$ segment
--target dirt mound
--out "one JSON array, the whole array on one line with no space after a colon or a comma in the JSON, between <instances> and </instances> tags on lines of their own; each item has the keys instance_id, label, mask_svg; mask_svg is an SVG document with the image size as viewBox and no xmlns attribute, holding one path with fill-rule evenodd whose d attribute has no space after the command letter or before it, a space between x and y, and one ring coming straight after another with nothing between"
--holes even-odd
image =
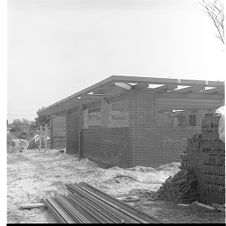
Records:
<instances>
[{"instance_id":1,"label":"dirt mound","mask_svg":"<svg viewBox=\"0 0 226 226\"><path fill-rule=\"evenodd\" d=\"M164 183L164 182L169 176L173 176L174 175L180 171L180 163L176 163L175 162L164 165L162 165L156 169L149 167L138 166L124 170L123 175L127 176L137 181L142 183L153 184L159 184Z\"/></svg>"},{"instance_id":2,"label":"dirt mound","mask_svg":"<svg viewBox=\"0 0 226 226\"><path fill-rule=\"evenodd\" d=\"M127 170L131 170L132 171L146 173L151 172L155 172L156 170L155 169L151 167L137 166L132 168L127 168Z\"/></svg>"},{"instance_id":3,"label":"dirt mound","mask_svg":"<svg viewBox=\"0 0 226 226\"><path fill-rule=\"evenodd\" d=\"M94 169L99 168L97 164L93 161L92 161L87 158L83 158L85 159L81 159L81 160L76 162L76 167L86 168L90 168L88 169L92 168Z\"/></svg>"}]
</instances>

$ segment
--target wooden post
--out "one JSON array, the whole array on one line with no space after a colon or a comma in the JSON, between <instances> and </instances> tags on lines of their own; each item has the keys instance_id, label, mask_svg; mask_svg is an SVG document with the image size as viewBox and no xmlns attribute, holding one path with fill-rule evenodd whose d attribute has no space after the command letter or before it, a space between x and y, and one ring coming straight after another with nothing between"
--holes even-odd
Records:
<instances>
[{"instance_id":1,"label":"wooden post","mask_svg":"<svg viewBox=\"0 0 226 226\"><path fill-rule=\"evenodd\" d=\"M40 125L39 136L39 152L41 150L42 138L42 125Z\"/></svg>"},{"instance_id":2,"label":"wooden post","mask_svg":"<svg viewBox=\"0 0 226 226\"><path fill-rule=\"evenodd\" d=\"M45 126L45 151L47 151L47 137L48 133L47 132L48 128L46 124Z\"/></svg>"}]
</instances>

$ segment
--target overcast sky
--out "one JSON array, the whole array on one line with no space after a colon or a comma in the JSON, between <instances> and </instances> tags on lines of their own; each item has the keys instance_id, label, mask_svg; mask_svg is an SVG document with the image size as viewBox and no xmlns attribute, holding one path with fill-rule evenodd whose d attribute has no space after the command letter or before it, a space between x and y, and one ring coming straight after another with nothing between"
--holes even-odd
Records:
<instances>
[{"instance_id":1,"label":"overcast sky","mask_svg":"<svg viewBox=\"0 0 226 226\"><path fill-rule=\"evenodd\" d=\"M214 80L224 80L223 67L223 44L215 37L216 32L212 23L197 0L8 0L8 100L8 116L9 122L16 118L26 118L32 120L37 117L36 112L43 106L47 106L56 102L112 75L127 75L157 77Z\"/></svg>"}]
</instances>

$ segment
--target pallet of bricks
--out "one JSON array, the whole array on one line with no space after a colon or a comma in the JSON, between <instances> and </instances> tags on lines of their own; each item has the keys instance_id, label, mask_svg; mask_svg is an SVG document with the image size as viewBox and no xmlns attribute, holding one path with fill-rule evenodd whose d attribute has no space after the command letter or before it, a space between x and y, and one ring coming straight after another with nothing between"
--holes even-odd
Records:
<instances>
[{"instance_id":1,"label":"pallet of bricks","mask_svg":"<svg viewBox=\"0 0 226 226\"><path fill-rule=\"evenodd\" d=\"M197 179L197 183L198 201L206 204L211 205L214 203L219 204L225 204L225 144L219 138L218 129L219 121L220 117L216 115L208 115L203 118L201 130L201 134L197 134L188 139L187 147L185 152L182 156L182 164L181 162L182 169L185 169L191 172L195 175Z\"/></svg>"}]
</instances>

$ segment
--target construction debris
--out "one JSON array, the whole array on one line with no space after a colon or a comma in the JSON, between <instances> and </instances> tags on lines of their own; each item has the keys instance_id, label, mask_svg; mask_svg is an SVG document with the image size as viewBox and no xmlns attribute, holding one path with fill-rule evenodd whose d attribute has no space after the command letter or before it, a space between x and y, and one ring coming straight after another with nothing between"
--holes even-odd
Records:
<instances>
[{"instance_id":1,"label":"construction debris","mask_svg":"<svg viewBox=\"0 0 226 226\"><path fill-rule=\"evenodd\" d=\"M193 203L191 204L195 204L199 206L204 207L210 210L215 210L223 212L225 212L225 208L226 206L224 205L222 205L214 203L213 202L212 206L206 205L197 201L196 201Z\"/></svg>"},{"instance_id":2,"label":"construction debris","mask_svg":"<svg viewBox=\"0 0 226 226\"><path fill-rule=\"evenodd\" d=\"M142 199L137 196L126 196L124 197L118 197L118 199L124 202L136 202L141 200Z\"/></svg>"},{"instance_id":3,"label":"construction debris","mask_svg":"<svg viewBox=\"0 0 226 226\"><path fill-rule=\"evenodd\" d=\"M65 186L68 183L78 183L84 181L94 186L100 190L117 198L124 196L137 196L142 199L138 202L127 202L127 204L142 210L166 223L192 223L196 222L200 223L213 222L225 223L224 212L203 210L192 205L188 207L177 205L163 201L154 201L150 200L150 192L155 193L161 185L157 184L149 184L139 183L133 180L120 180L120 183L115 183L106 184L105 181L121 173L124 169L117 167L105 169L99 168L97 164L87 159L78 160L75 156L71 156L63 153L59 153L59 150L49 150L46 152L38 152L34 150L21 153L8 154L7 159L8 164L7 168L8 177L7 182L8 186L7 193L7 219L8 223L52 223L57 223L56 219L47 207L37 208L29 210L22 210L18 208L22 204L39 202L44 197L50 197L54 196L54 192L61 194L68 195L69 193ZM97 185L94 180L98 181Z\"/></svg>"},{"instance_id":4,"label":"construction debris","mask_svg":"<svg viewBox=\"0 0 226 226\"><path fill-rule=\"evenodd\" d=\"M39 135L35 135L29 142L27 149L38 149L39 147L40 137ZM41 148L44 148L45 147L44 140L41 136L42 141L41 139L42 144L41 142ZM51 138L47 137L47 146L49 149L50 145L50 139Z\"/></svg>"},{"instance_id":5,"label":"construction debris","mask_svg":"<svg viewBox=\"0 0 226 226\"><path fill-rule=\"evenodd\" d=\"M29 149L38 149L39 145L37 141L36 143L34 139L32 139L29 143L28 147L26 148Z\"/></svg>"},{"instance_id":6,"label":"construction debris","mask_svg":"<svg viewBox=\"0 0 226 226\"><path fill-rule=\"evenodd\" d=\"M45 204L41 203L26 203L28 204L24 204L20 206L20 209L31 209L36 208L45 207Z\"/></svg>"},{"instance_id":7,"label":"construction debris","mask_svg":"<svg viewBox=\"0 0 226 226\"><path fill-rule=\"evenodd\" d=\"M217 210L223 212L225 212L225 205L222 205L214 203L211 205Z\"/></svg>"},{"instance_id":8,"label":"construction debris","mask_svg":"<svg viewBox=\"0 0 226 226\"><path fill-rule=\"evenodd\" d=\"M180 203L176 205L179 205L177 206L189 207L191 205L189 204L182 204Z\"/></svg>"},{"instance_id":9,"label":"construction debris","mask_svg":"<svg viewBox=\"0 0 226 226\"><path fill-rule=\"evenodd\" d=\"M145 189L134 189L130 191L129 194L131 195L135 195L143 199L150 200L148 201L152 200L151 201L158 199L158 195L156 191L153 191Z\"/></svg>"},{"instance_id":10,"label":"construction debris","mask_svg":"<svg viewBox=\"0 0 226 226\"><path fill-rule=\"evenodd\" d=\"M55 196L50 198L44 198L43 200L46 205L55 215L59 222L64 223L162 223L153 217L122 202L116 199L111 196L106 194L86 183L83 182L78 184L68 184L66 185L71 194L67 195L68 196L63 195L55 194Z\"/></svg>"},{"instance_id":11,"label":"construction debris","mask_svg":"<svg viewBox=\"0 0 226 226\"><path fill-rule=\"evenodd\" d=\"M190 203L196 201L198 196L197 197L196 185L197 181L194 175L190 173L186 170L182 170L174 176L167 179L159 189L157 192L159 198L165 200L173 201L181 203Z\"/></svg>"},{"instance_id":12,"label":"construction debris","mask_svg":"<svg viewBox=\"0 0 226 226\"><path fill-rule=\"evenodd\" d=\"M14 138L9 134L7 134L7 151L10 153L23 152L23 150L27 148L28 144L28 141L23 139Z\"/></svg>"},{"instance_id":13,"label":"construction debris","mask_svg":"<svg viewBox=\"0 0 226 226\"><path fill-rule=\"evenodd\" d=\"M197 201L196 201L191 204L193 204L206 208L210 210L215 210L215 208L211 206L207 205L204 204Z\"/></svg>"}]
</instances>

